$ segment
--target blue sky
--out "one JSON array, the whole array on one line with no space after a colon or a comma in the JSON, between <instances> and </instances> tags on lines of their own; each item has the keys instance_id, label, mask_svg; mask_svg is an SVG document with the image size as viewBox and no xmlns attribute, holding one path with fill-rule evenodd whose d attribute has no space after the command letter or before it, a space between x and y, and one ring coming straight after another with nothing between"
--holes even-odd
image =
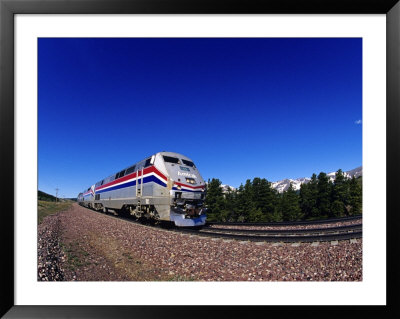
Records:
<instances>
[{"instance_id":1,"label":"blue sky","mask_svg":"<svg viewBox=\"0 0 400 319\"><path fill-rule=\"evenodd\" d=\"M58 187L60 196L72 197L99 180L159 151L172 151L181 153L193 159L204 179L219 178L223 183L237 187L248 179L260 177L275 181L285 178L309 177L313 173L352 169L362 165L362 40L358 38L298 39L284 38L180 38L60 39L40 38L39 42L38 71L39 96L38 103L38 188L53 195Z\"/></svg>"}]
</instances>

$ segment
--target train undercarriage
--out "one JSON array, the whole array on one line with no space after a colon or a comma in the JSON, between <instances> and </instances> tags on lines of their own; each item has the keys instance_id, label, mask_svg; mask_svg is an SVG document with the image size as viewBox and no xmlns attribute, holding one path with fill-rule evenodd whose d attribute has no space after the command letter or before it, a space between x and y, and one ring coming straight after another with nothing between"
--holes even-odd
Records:
<instances>
[{"instance_id":1,"label":"train undercarriage","mask_svg":"<svg viewBox=\"0 0 400 319\"><path fill-rule=\"evenodd\" d=\"M195 226L193 227L204 225L206 216L206 208L203 207L203 200L187 200L179 199L178 201L174 200L172 205L167 208L170 213L166 217L164 213L164 218L161 218L155 205L140 205L140 201L137 205L129 204L125 204L120 208L114 208L106 207L101 203L87 203L86 207L105 213L110 213L132 217L138 220L146 221L157 224L164 222L171 222L178 226L188 227Z\"/></svg>"}]
</instances>

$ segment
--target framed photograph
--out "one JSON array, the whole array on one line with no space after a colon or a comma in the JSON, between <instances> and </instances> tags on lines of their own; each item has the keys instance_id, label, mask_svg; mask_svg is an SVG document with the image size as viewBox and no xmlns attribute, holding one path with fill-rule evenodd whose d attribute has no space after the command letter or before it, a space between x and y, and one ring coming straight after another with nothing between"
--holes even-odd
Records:
<instances>
[{"instance_id":1,"label":"framed photograph","mask_svg":"<svg viewBox=\"0 0 400 319\"><path fill-rule=\"evenodd\" d=\"M283 1L221 3L170 1L0 1L1 35L1 102L0 113L2 178L8 186L3 193L3 241L1 314L6 317L144 317L221 315L228 312L244 315L258 306L280 306L261 310L275 313L309 314L309 306L328 306L339 315L366 314L372 304L384 316L398 313L394 293L397 282L394 263L397 217L394 203L399 157L399 25L400 5L395 1L348 1L345 5L336 1ZM127 226L115 216L163 225L161 230ZM336 233L325 234L318 221L328 218L335 223ZM266 239L278 232L277 223L281 223L281 239L269 244ZM171 235L170 225L190 234ZM350 235L341 233L340 227L350 228ZM302 240L291 240L302 232L306 234ZM297 235L282 236L293 228Z\"/></svg>"}]
</instances>

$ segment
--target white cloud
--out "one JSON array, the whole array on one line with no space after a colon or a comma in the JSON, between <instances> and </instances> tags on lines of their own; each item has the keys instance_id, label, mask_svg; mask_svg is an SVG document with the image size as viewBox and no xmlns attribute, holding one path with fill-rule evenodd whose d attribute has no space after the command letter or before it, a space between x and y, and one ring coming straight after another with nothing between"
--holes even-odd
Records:
<instances>
[{"instance_id":1,"label":"white cloud","mask_svg":"<svg viewBox=\"0 0 400 319\"><path fill-rule=\"evenodd\" d=\"M360 119L354 122L354 123L358 125L362 123L362 120Z\"/></svg>"}]
</instances>

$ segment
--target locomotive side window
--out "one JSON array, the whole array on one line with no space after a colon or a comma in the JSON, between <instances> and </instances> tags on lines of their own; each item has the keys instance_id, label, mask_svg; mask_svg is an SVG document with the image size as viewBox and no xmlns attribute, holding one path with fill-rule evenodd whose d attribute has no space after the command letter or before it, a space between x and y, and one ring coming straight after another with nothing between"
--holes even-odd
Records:
<instances>
[{"instance_id":1,"label":"locomotive side window","mask_svg":"<svg viewBox=\"0 0 400 319\"><path fill-rule=\"evenodd\" d=\"M126 170L126 175L134 172L135 170L136 165L134 165L130 167Z\"/></svg>"},{"instance_id":2,"label":"locomotive side window","mask_svg":"<svg viewBox=\"0 0 400 319\"><path fill-rule=\"evenodd\" d=\"M124 175L125 171L124 169L122 172L121 170L118 174L117 172L115 179L117 179L124 176L125 174Z\"/></svg>"},{"instance_id":3,"label":"locomotive side window","mask_svg":"<svg viewBox=\"0 0 400 319\"><path fill-rule=\"evenodd\" d=\"M104 180L101 181L96 183L95 186L96 188L102 185L103 185Z\"/></svg>"},{"instance_id":4,"label":"locomotive side window","mask_svg":"<svg viewBox=\"0 0 400 319\"><path fill-rule=\"evenodd\" d=\"M144 168L150 166L151 164L151 158L147 158L149 159L146 159L144 166Z\"/></svg>"},{"instance_id":5,"label":"locomotive side window","mask_svg":"<svg viewBox=\"0 0 400 319\"><path fill-rule=\"evenodd\" d=\"M167 156L163 156L164 161L167 163L180 164L180 162L178 158Z\"/></svg>"},{"instance_id":6,"label":"locomotive side window","mask_svg":"<svg viewBox=\"0 0 400 319\"><path fill-rule=\"evenodd\" d=\"M187 166L194 167L195 167L194 163L190 161L182 159L183 164Z\"/></svg>"}]
</instances>

